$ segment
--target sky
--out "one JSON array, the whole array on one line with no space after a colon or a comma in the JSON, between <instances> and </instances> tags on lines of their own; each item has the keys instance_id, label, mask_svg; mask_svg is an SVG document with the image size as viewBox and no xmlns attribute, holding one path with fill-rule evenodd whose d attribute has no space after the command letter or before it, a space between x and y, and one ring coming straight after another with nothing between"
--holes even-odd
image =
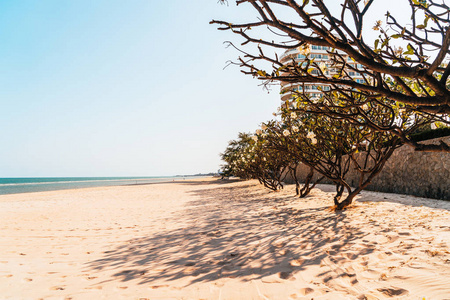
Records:
<instances>
[{"instance_id":1,"label":"sky","mask_svg":"<svg viewBox=\"0 0 450 300\"><path fill-rule=\"evenodd\" d=\"M2 0L0 4L0 129L0 177L91 176L158 176L218 171L221 163L219 153L224 150L229 140L234 139L239 131L254 131L260 122L270 119L279 102L279 90L275 89L269 94L260 87L258 81L241 74L237 66L223 69L227 61L238 56L236 51L225 48L224 41L231 36L219 31L208 21L225 16L235 7L220 5L215 0L195 1L159 1L147 0L117 1L113 0L35 1Z\"/></svg>"},{"instance_id":2,"label":"sky","mask_svg":"<svg viewBox=\"0 0 450 300\"><path fill-rule=\"evenodd\" d=\"M0 8L0 177L114 176L164 176L213 172L218 170L221 163L220 154L231 140L237 137L238 132L254 131L261 122L269 120L280 103L279 88L274 87L270 93L263 89L258 81L241 73L238 67L232 66L224 69L227 61L236 59L239 55L237 51L224 45L225 40L238 40L232 33L216 30L217 26L208 24L211 19L234 20L248 20L248 13L253 11L235 7L233 0L229 6L219 4L216 0L175 0L167 1L145 0L82 0L70 1L48 0L1 0Z\"/></svg>"}]
</instances>

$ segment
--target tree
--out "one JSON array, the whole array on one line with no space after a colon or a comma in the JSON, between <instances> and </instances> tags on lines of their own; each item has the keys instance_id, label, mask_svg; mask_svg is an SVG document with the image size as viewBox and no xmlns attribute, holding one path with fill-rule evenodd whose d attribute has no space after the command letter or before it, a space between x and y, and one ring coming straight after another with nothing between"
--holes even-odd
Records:
<instances>
[{"instance_id":1,"label":"tree","mask_svg":"<svg viewBox=\"0 0 450 300\"><path fill-rule=\"evenodd\" d=\"M237 176L243 179L258 179L260 183L271 190L276 191L283 188L282 182L286 175L285 171L291 163L280 151L274 151L266 146L265 140L259 139L256 135L252 135L245 133L239 133L238 139L229 142L228 147L222 155L222 159L227 163L222 168L224 173L231 175Z\"/></svg>"},{"instance_id":2,"label":"tree","mask_svg":"<svg viewBox=\"0 0 450 300\"><path fill-rule=\"evenodd\" d=\"M280 151L292 156L321 174L325 176L335 184L337 193L334 198L335 207L340 210L350 205L356 195L370 184L374 177L379 174L387 161L395 150L402 145L401 139L391 133L375 131L365 126L356 126L347 121L337 120L321 114L307 113L298 114L285 107L281 113L283 121L278 127L272 123L268 126L269 136L275 137L270 141ZM359 179L355 182L350 182L348 176L350 172L355 172ZM379 110L378 118L387 120L391 116ZM348 191L346 197L341 201L344 191ZM401 122L409 122L404 117Z\"/></svg>"},{"instance_id":3,"label":"tree","mask_svg":"<svg viewBox=\"0 0 450 300\"><path fill-rule=\"evenodd\" d=\"M258 137L258 140L262 140L262 144L266 150L266 151L274 153L280 153L285 161L289 164L282 170L286 176L290 174L296 186L296 195L301 198L306 197L317 184L325 178L325 176L320 176L317 180L313 180L314 168L310 167L307 175L303 184L300 181L297 176L297 169L302 160L299 158L297 153L291 148L295 147L289 139L289 130L286 129L286 126L281 124L277 121L270 121L262 124L262 130L257 130L256 133Z\"/></svg>"},{"instance_id":4,"label":"tree","mask_svg":"<svg viewBox=\"0 0 450 300\"><path fill-rule=\"evenodd\" d=\"M238 62L243 72L259 78L266 84L276 82L297 84L314 82L329 86L330 90L322 93L340 97L342 106L352 106L356 99L376 99L381 102L393 101L395 106L427 116L430 122L439 121L449 124L450 102L450 66L446 61L450 52L450 9L444 2L438 3L432 0L408 0L412 22L411 26L400 24L392 13L386 13L386 27L382 27L382 21L377 21L373 29L380 34L374 41L366 42L363 36L364 20L375 0L339 0L340 7L326 3L322 0L237 0L238 5L249 3L255 10L260 20L253 22L236 23L214 20L210 22L219 25L219 30L229 30L244 38L242 45L253 44L257 45L257 52L253 53L239 49L244 54ZM450 152L450 146L444 143L436 145L426 145L414 143L395 128L385 128L381 131L394 133L406 143L422 151L443 151ZM325 66L307 55L310 45L325 47L332 62L331 66ZM291 50L304 54L306 58L304 63L299 63L289 54ZM289 50L282 56L266 54L270 48ZM273 35L267 38L260 34L255 28L265 28ZM357 81L351 76L351 72L359 72L363 77L364 81ZM265 70L267 61L273 70ZM334 112L330 109L327 113L331 116ZM329 68L332 72L327 72L324 68ZM340 118L349 118L341 114ZM320 113L327 112L323 108ZM376 125L371 128L376 131Z\"/></svg>"},{"instance_id":5,"label":"tree","mask_svg":"<svg viewBox=\"0 0 450 300\"><path fill-rule=\"evenodd\" d=\"M220 154L222 159L225 163L222 167L222 171L225 177L234 176L240 177L244 179L248 179L252 177L251 176L246 168L247 159L244 155L245 151L249 148L252 141L251 136L247 133L238 133L238 139L236 140L229 141L228 145L224 152Z\"/></svg>"}]
</instances>

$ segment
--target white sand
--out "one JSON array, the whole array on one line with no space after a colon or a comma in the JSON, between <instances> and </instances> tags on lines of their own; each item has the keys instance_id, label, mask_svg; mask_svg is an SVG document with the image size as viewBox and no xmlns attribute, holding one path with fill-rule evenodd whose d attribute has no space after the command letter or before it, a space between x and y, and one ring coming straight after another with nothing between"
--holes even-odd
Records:
<instances>
[{"instance_id":1,"label":"white sand","mask_svg":"<svg viewBox=\"0 0 450 300\"><path fill-rule=\"evenodd\" d=\"M269 192L254 181L224 183L213 179L201 179L194 181L136 186L108 187L0 196L0 299L316 299L450 299L450 202L399 195L363 192L354 206L343 212L337 213L330 211L333 187L321 184L307 199L294 198L292 185L279 193Z\"/></svg>"}]
</instances>

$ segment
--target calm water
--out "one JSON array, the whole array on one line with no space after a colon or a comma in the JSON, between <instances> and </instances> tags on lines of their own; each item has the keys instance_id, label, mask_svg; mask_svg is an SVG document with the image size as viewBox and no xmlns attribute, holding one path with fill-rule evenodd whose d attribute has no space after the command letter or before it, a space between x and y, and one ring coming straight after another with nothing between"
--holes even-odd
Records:
<instances>
[{"instance_id":1,"label":"calm water","mask_svg":"<svg viewBox=\"0 0 450 300\"><path fill-rule=\"evenodd\" d=\"M182 180L185 178L193 178L191 177L59 177L55 178L0 178L0 194L11 194L46 191L92 187L128 185L137 184L144 184L169 181L178 180Z\"/></svg>"}]
</instances>

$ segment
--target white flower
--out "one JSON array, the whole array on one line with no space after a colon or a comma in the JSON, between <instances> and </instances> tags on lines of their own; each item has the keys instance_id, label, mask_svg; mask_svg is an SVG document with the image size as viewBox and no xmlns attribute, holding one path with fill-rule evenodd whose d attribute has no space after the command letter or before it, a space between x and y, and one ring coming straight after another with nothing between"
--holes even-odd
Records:
<instances>
[{"instance_id":1,"label":"white flower","mask_svg":"<svg viewBox=\"0 0 450 300\"><path fill-rule=\"evenodd\" d=\"M314 139L316 135L313 133L315 132L309 131L306 137L310 139Z\"/></svg>"},{"instance_id":2,"label":"white flower","mask_svg":"<svg viewBox=\"0 0 450 300\"><path fill-rule=\"evenodd\" d=\"M301 55L303 55L307 56L310 52L310 46L307 44L305 44L301 46L297 48L297 49Z\"/></svg>"},{"instance_id":3,"label":"white flower","mask_svg":"<svg viewBox=\"0 0 450 300\"><path fill-rule=\"evenodd\" d=\"M253 138L252 139L256 142L258 141L258 137L255 135L251 137Z\"/></svg>"},{"instance_id":4,"label":"white flower","mask_svg":"<svg viewBox=\"0 0 450 300\"><path fill-rule=\"evenodd\" d=\"M264 124L262 124L261 127L262 130L266 130L267 128L268 127Z\"/></svg>"},{"instance_id":5,"label":"white flower","mask_svg":"<svg viewBox=\"0 0 450 300\"><path fill-rule=\"evenodd\" d=\"M299 131L299 128L296 126L292 126L292 131L297 132Z\"/></svg>"},{"instance_id":6,"label":"white flower","mask_svg":"<svg viewBox=\"0 0 450 300\"><path fill-rule=\"evenodd\" d=\"M323 62L322 61L319 65L320 70L321 70L324 74L327 69L327 67L325 63Z\"/></svg>"},{"instance_id":7,"label":"white flower","mask_svg":"<svg viewBox=\"0 0 450 300\"><path fill-rule=\"evenodd\" d=\"M399 113L402 114L406 112L406 109L402 108L403 109L399 109Z\"/></svg>"},{"instance_id":8,"label":"white flower","mask_svg":"<svg viewBox=\"0 0 450 300\"><path fill-rule=\"evenodd\" d=\"M263 157L263 161L266 161L266 159L267 158Z\"/></svg>"},{"instance_id":9,"label":"white flower","mask_svg":"<svg viewBox=\"0 0 450 300\"><path fill-rule=\"evenodd\" d=\"M355 150L357 148L356 145L353 145L352 148L352 150Z\"/></svg>"},{"instance_id":10,"label":"white flower","mask_svg":"<svg viewBox=\"0 0 450 300\"><path fill-rule=\"evenodd\" d=\"M262 132L262 130L260 129L258 129L255 131L257 135L260 135Z\"/></svg>"},{"instance_id":11,"label":"white flower","mask_svg":"<svg viewBox=\"0 0 450 300\"><path fill-rule=\"evenodd\" d=\"M290 116L292 117L290 118L297 118L297 114L295 112L291 112Z\"/></svg>"},{"instance_id":12,"label":"white flower","mask_svg":"<svg viewBox=\"0 0 450 300\"><path fill-rule=\"evenodd\" d=\"M370 109L369 108L367 104L363 104L365 105L361 106L361 109L366 110Z\"/></svg>"},{"instance_id":13,"label":"white flower","mask_svg":"<svg viewBox=\"0 0 450 300\"><path fill-rule=\"evenodd\" d=\"M313 138L312 137L311 142L313 145L317 144L317 139L315 138Z\"/></svg>"},{"instance_id":14,"label":"white flower","mask_svg":"<svg viewBox=\"0 0 450 300\"><path fill-rule=\"evenodd\" d=\"M290 134L289 130L285 129L283 132L284 137L285 136L289 136Z\"/></svg>"}]
</instances>

